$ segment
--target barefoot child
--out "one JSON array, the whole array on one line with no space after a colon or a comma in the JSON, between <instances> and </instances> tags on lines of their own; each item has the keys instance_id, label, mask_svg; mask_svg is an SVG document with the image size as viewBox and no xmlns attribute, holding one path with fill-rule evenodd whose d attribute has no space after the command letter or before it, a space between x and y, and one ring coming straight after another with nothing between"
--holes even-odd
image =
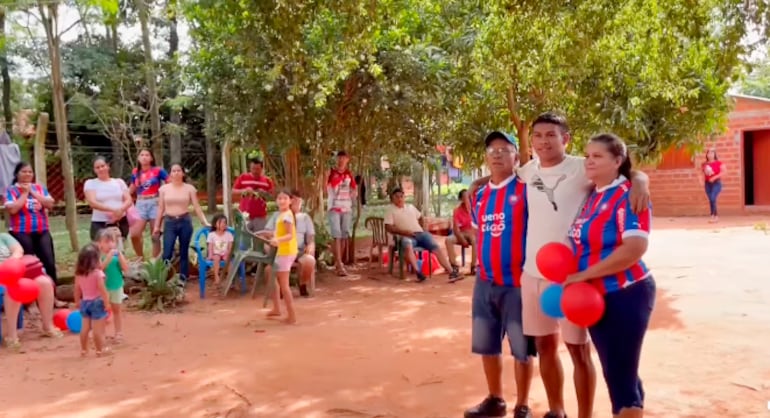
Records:
<instances>
[{"instance_id":1,"label":"barefoot child","mask_svg":"<svg viewBox=\"0 0 770 418\"><path fill-rule=\"evenodd\" d=\"M280 296L283 295L287 311L286 323L292 324L297 321L293 307L293 298L289 281L291 267L298 253L298 247L295 224L296 224L294 215L290 208L291 202L291 193L287 190L280 190L275 198L279 212L276 222L275 237L269 241L271 245L277 247L277 251L274 264L278 284L272 296L273 302L273 309L268 313L268 317L276 317L281 315L280 308Z\"/></svg>"},{"instance_id":2,"label":"barefoot child","mask_svg":"<svg viewBox=\"0 0 770 418\"><path fill-rule=\"evenodd\" d=\"M81 356L86 356L88 352L88 338L92 328L97 357L111 353L104 342L106 320L110 308L105 301L109 301L109 296L105 283L105 274L101 269L100 254L96 246L89 244L82 248L78 256L75 272L75 289L74 293L75 303L79 308L82 319L82 326L80 334L81 350Z\"/></svg>"},{"instance_id":3,"label":"barefoot child","mask_svg":"<svg viewBox=\"0 0 770 418\"><path fill-rule=\"evenodd\" d=\"M119 343L123 341L121 307L123 299L124 274L128 271L129 266L127 260L123 254L118 248L118 242L113 229L108 228L100 230L97 236L97 243L101 256L101 269L104 273L106 277L105 284L109 297L108 301L112 310L114 325L114 342Z\"/></svg>"},{"instance_id":4,"label":"barefoot child","mask_svg":"<svg viewBox=\"0 0 770 418\"><path fill-rule=\"evenodd\" d=\"M227 230L227 218L222 214L216 214L212 220L212 226L207 238L208 248L208 258L212 261L215 287L219 291L220 277L219 271L221 261L225 261L225 266L227 266L231 252L234 239L233 235Z\"/></svg>"}]
</instances>

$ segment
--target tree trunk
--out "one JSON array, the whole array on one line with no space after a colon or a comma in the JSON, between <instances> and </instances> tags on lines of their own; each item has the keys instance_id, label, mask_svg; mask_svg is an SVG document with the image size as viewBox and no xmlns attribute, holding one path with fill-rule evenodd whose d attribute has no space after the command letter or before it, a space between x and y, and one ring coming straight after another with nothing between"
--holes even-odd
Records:
<instances>
[{"instance_id":1,"label":"tree trunk","mask_svg":"<svg viewBox=\"0 0 770 418\"><path fill-rule=\"evenodd\" d=\"M427 168L421 163L414 163L412 167L413 198L414 206L424 214L427 209L423 210L424 207L427 203L424 198L423 190L425 186L425 175L427 175Z\"/></svg>"},{"instance_id":2,"label":"tree trunk","mask_svg":"<svg viewBox=\"0 0 770 418\"><path fill-rule=\"evenodd\" d=\"M206 179L208 204L207 205L208 213L212 214L217 212L217 191L219 186L216 181L216 166L215 119L209 105L206 105L205 111L205 122L206 126L205 130L206 158L207 165L206 168Z\"/></svg>"},{"instance_id":3,"label":"tree trunk","mask_svg":"<svg viewBox=\"0 0 770 418\"><path fill-rule=\"evenodd\" d=\"M2 75L2 99L3 113L5 121L5 128L10 136L13 130L13 113L11 107L11 80L9 72L9 63L7 57L7 50L8 40L6 36L5 26L6 20L6 13L4 8L0 8L0 43L3 47L0 51L0 71Z\"/></svg>"},{"instance_id":4,"label":"tree trunk","mask_svg":"<svg viewBox=\"0 0 770 418\"><path fill-rule=\"evenodd\" d=\"M52 90L55 124L58 145L60 154L65 195L65 222L69 233L72 252L79 251L77 232L77 213L73 166L71 161L64 88L62 80L60 48L60 39L58 33L58 2L45 2L41 0L38 4L41 17L46 34L49 56L51 64L51 72Z\"/></svg>"},{"instance_id":5,"label":"tree trunk","mask_svg":"<svg viewBox=\"0 0 770 418\"><path fill-rule=\"evenodd\" d=\"M356 204L355 205L356 208L355 217L352 224L351 238L347 247L348 252L346 264L354 264L356 260L356 236L357 228L359 224L362 212L362 204L360 195L358 195L355 200ZM364 155L362 152L358 157L355 165L357 172L361 175L362 183L365 183L364 172L364 167L361 165L364 160ZM357 192L360 194L362 189L360 183L357 188Z\"/></svg>"},{"instance_id":6,"label":"tree trunk","mask_svg":"<svg viewBox=\"0 0 770 418\"><path fill-rule=\"evenodd\" d=\"M177 25L177 5L175 0L168 0L169 30L169 48L168 57L171 62L172 70L170 76L172 79L172 85L169 96L172 99L177 97L179 88L179 76L177 55L179 47L179 39ZM182 163L181 132L179 128L181 124L181 115L179 110L172 107L170 110L170 121L175 127L170 134L169 145L171 161Z\"/></svg>"},{"instance_id":7,"label":"tree trunk","mask_svg":"<svg viewBox=\"0 0 770 418\"><path fill-rule=\"evenodd\" d=\"M162 135L160 123L159 104L159 100L157 88L155 67L152 55L152 47L150 39L149 18L148 6L144 0L135 0L140 23L145 62L145 71L150 107L151 134L150 138L153 154L159 165L163 165L163 152Z\"/></svg>"},{"instance_id":8,"label":"tree trunk","mask_svg":"<svg viewBox=\"0 0 770 418\"><path fill-rule=\"evenodd\" d=\"M507 104L510 120L517 130L516 134L519 141L519 158L522 165L529 161L531 157L529 135L529 122L518 112L520 111L513 87L509 87L507 94Z\"/></svg>"}]
</instances>

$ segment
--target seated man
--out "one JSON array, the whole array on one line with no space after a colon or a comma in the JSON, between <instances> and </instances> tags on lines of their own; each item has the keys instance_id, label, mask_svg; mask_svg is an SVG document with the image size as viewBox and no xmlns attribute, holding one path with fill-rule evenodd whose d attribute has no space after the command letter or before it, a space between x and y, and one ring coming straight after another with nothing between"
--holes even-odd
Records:
<instances>
[{"instance_id":1,"label":"seated man","mask_svg":"<svg viewBox=\"0 0 770 418\"><path fill-rule=\"evenodd\" d=\"M412 248L419 247L436 254L442 267L449 272L449 281L454 282L463 278L456 267L452 266L444 253L440 251L439 247L430 233L423 230L421 223L422 215L413 205L406 203L403 191L399 188L395 188L390 194L391 202L386 211L384 218L385 227L387 232L402 237L399 251L403 251L405 257L415 272L419 282L425 281L426 277L417 267L417 260Z\"/></svg>"},{"instance_id":2,"label":"seated man","mask_svg":"<svg viewBox=\"0 0 770 418\"><path fill-rule=\"evenodd\" d=\"M301 212L303 200L300 193L296 190L292 190L291 209L295 213L297 233L298 251L298 256L295 262L298 267L299 278L300 282L299 287L300 295L308 298L315 288L315 272L316 268L315 249L315 231L312 218L306 213ZM275 212L265 226L265 230L258 234L269 239L275 231L277 214ZM271 277L272 273L272 266L266 266L265 271L266 277Z\"/></svg>"},{"instance_id":3,"label":"seated man","mask_svg":"<svg viewBox=\"0 0 770 418\"><path fill-rule=\"evenodd\" d=\"M455 245L471 248L471 261L470 274L474 276L476 267L476 238L477 230L472 226L471 209L471 205L467 190L464 189L459 192L458 198L460 202L458 206L454 209L452 221L452 234L446 238L446 247L450 262L456 268L456 258Z\"/></svg>"}]
</instances>

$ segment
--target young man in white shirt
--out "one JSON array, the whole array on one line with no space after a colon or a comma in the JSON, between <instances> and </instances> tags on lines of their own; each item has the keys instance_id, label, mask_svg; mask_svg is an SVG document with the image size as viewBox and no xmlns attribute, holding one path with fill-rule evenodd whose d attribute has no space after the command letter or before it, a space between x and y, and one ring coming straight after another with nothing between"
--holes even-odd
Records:
<instances>
[{"instance_id":1,"label":"young man in white shirt","mask_svg":"<svg viewBox=\"0 0 770 418\"><path fill-rule=\"evenodd\" d=\"M566 154L566 146L571 138L566 118L550 111L539 116L532 124L531 137L532 148L538 157L517 170L519 177L527 183L527 192L529 213L525 264L521 281L522 297L523 331L525 335L535 337L541 375L548 399L549 411L543 418L565 418L563 390L564 379L562 365L558 355L559 335L560 329L574 366L574 380L578 404L578 418L590 418L592 415L596 382L596 372L591 357L587 329L578 327L565 319L558 320L546 315L540 305L540 295L550 284L539 271L536 264L536 254L548 242L562 242L568 245L567 232L591 190L591 185L585 174L584 157ZM636 172L632 179L632 202L636 211L646 208L649 202L648 178L644 173ZM487 179L479 179L474 186L486 183Z\"/></svg>"}]
</instances>

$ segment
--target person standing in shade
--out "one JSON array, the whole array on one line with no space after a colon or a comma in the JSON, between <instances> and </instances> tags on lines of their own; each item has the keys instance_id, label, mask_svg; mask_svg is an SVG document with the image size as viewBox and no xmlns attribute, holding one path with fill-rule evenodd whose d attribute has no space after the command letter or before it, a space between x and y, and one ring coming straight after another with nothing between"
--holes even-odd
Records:
<instances>
[{"instance_id":1,"label":"person standing in shade","mask_svg":"<svg viewBox=\"0 0 770 418\"><path fill-rule=\"evenodd\" d=\"M706 160L702 165L702 169L704 176L705 191L709 202L710 208L711 223L719 222L718 221L717 199L722 189L722 184L721 179L725 168L723 163L718 159L715 148L710 148L706 154Z\"/></svg>"},{"instance_id":2,"label":"person standing in shade","mask_svg":"<svg viewBox=\"0 0 770 418\"><path fill-rule=\"evenodd\" d=\"M476 236L477 232L472 224L470 198L467 190L464 189L459 192L458 198L460 202L458 206L454 209L452 220L452 234L447 237L445 243L449 260L453 267L457 267L455 246L459 245L464 248L469 246L471 250L470 274L475 276L477 255L476 246Z\"/></svg>"},{"instance_id":3,"label":"person standing in shade","mask_svg":"<svg viewBox=\"0 0 770 418\"><path fill-rule=\"evenodd\" d=\"M250 171L242 174L236 179L233 189L233 194L241 194L241 199L239 208L241 212L248 214L249 218L247 227L250 231L255 232L264 230L267 222L267 207L265 198L271 199L274 188L274 183L270 178L264 175L264 165L262 160L255 158L249 162Z\"/></svg>"},{"instance_id":4,"label":"person standing in shade","mask_svg":"<svg viewBox=\"0 0 770 418\"><path fill-rule=\"evenodd\" d=\"M347 251L352 221L352 211L353 203L357 195L357 185L353 175L348 168L349 156L345 151L338 151L337 156L337 165L331 171L327 181L328 207L328 216L331 234L334 241L332 249L334 254L337 274L342 277L347 275L343 262L345 252Z\"/></svg>"},{"instance_id":5,"label":"person standing in shade","mask_svg":"<svg viewBox=\"0 0 770 418\"><path fill-rule=\"evenodd\" d=\"M151 232L159 216L159 188L166 183L169 177L165 169L157 165L153 153L148 149L143 149L138 153L137 167L133 169L129 189L130 194L136 193L136 200L135 207L140 218L130 228L131 239L136 256L140 259L144 259L144 247L143 236L146 226L150 225ZM152 246L152 257L156 257L160 254L161 246L159 235L151 234Z\"/></svg>"}]
</instances>

